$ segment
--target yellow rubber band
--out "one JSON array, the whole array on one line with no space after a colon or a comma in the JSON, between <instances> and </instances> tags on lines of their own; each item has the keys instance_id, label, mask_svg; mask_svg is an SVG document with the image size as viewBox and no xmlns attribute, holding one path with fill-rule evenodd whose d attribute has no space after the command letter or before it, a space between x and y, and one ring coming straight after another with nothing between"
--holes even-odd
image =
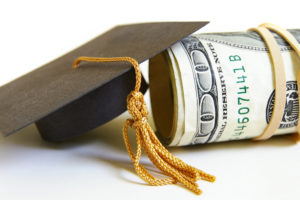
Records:
<instances>
[{"instance_id":1,"label":"yellow rubber band","mask_svg":"<svg viewBox=\"0 0 300 200\"><path fill-rule=\"evenodd\" d=\"M284 38L286 42L290 45L297 55L300 60L300 45L296 39L291 33L284 29L276 25L269 23L264 23L260 25L260 27L264 27L274 32L275 32L283 38ZM300 85L300 70L298 70L297 77L296 76L297 81L298 93L299 95ZM298 119L298 123L296 129L298 134L300 139L300 126L299 119ZM300 108L299 111L298 118L300 117ZM300 101L299 102L300 104Z\"/></svg>"},{"instance_id":2,"label":"yellow rubber band","mask_svg":"<svg viewBox=\"0 0 300 200\"><path fill-rule=\"evenodd\" d=\"M252 139L256 140L264 140L268 139L273 136L276 131L279 127L284 113L286 97L286 83L284 63L278 44L269 30L263 27L259 27L257 28L253 28L248 30L257 32L263 39L268 49L274 73L275 95L275 99L273 112L269 123L262 134L259 136Z\"/></svg>"}]
</instances>

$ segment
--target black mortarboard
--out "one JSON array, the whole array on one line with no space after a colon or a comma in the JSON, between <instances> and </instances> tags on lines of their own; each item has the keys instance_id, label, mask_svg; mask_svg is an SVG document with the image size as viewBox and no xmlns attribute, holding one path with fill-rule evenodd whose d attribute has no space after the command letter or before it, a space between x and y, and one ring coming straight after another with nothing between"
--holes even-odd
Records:
<instances>
[{"instance_id":1,"label":"black mortarboard","mask_svg":"<svg viewBox=\"0 0 300 200\"><path fill-rule=\"evenodd\" d=\"M126 110L126 98L130 91L134 88L135 80L134 71L128 63L82 63L87 66L75 70L71 68L75 59L80 56L104 57L128 56L135 59L140 63L150 58L164 50L173 44L194 32L208 23L206 22L165 22L163 23L149 23L126 25L118 26L92 40L72 51L45 65L5 85L0 88L0 131L5 137L35 122L43 138L50 141L62 141L84 133L98 126L111 120ZM142 86L142 91L146 92L147 86L144 80Z\"/></svg>"}]
</instances>

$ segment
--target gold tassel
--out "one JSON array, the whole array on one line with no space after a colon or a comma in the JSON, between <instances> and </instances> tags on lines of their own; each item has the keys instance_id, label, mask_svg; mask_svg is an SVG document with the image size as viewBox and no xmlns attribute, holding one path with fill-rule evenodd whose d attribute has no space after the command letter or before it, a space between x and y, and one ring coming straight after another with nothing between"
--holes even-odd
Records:
<instances>
[{"instance_id":1,"label":"gold tassel","mask_svg":"<svg viewBox=\"0 0 300 200\"><path fill-rule=\"evenodd\" d=\"M185 163L171 154L160 142L149 124L147 119L148 111L142 94L139 90L141 85L141 73L138 62L134 59L130 57L113 57L109 58L87 57L78 57L74 63L73 68L77 68L81 61L92 62L128 62L132 64L135 70L136 78L136 82L135 89L127 96L127 108L133 119L127 119L123 127L123 135L126 147L135 169L140 178L151 185L155 186L179 183L183 184L187 188L197 194L201 194L201 191L198 187L197 181L201 179L211 182L215 182L215 177ZM158 179L153 176L139 163L142 151L142 149L146 152L148 157L154 165L170 178ZM128 126L136 130L137 149L135 155L133 152L128 137Z\"/></svg>"}]
</instances>

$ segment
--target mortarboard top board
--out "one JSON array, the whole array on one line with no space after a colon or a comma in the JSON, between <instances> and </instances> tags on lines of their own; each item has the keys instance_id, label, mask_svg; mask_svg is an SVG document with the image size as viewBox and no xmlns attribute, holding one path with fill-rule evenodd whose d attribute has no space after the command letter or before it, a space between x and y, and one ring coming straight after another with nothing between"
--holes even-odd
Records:
<instances>
[{"instance_id":1,"label":"mortarboard top board","mask_svg":"<svg viewBox=\"0 0 300 200\"><path fill-rule=\"evenodd\" d=\"M115 118L126 110L126 98L130 91L134 88L135 82L135 77L133 68L129 64L124 62L116 63L80 63L84 66L74 70L72 66L75 59L80 56L99 57L109 57L128 56L134 58L140 63L156 55L178 41L198 30L209 22L165 22L161 23L146 23L117 26L74 50L43 66L5 85L0 88L0 133L7 136L35 122L42 137L49 141L63 141L82 134L90 130ZM147 88L147 84L143 81L141 91L145 92Z\"/></svg>"}]
</instances>

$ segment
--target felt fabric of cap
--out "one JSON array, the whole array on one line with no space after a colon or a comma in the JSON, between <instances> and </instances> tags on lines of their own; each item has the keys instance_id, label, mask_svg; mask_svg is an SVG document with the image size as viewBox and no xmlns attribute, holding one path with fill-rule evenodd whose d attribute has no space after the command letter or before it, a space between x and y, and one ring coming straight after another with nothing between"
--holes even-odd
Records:
<instances>
[{"instance_id":1,"label":"felt fabric of cap","mask_svg":"<svg viewBox=\"0 0 300 200\"><path fill-rule=\"evenodd\" d=\"M133 88L135 84L134 71L128 63L81 63L86 66L76 70L72 69L72 65L75 59L80 56L99 57L122 57L126 56L134 58L140 63L154 56L185 37L196 31L208 23L206 22L165 22L161 23L148 23L125 25L118 26L92 40L72 51L45 65L5 85L0 88L0 131L5 137L35 122L43 138L50 141L62 141L82 134L98 126L111 120L126 110L126 97ZM141 90L145 92L147 88L145 81L143 81Z\"/></svg>"}]
</instances>

